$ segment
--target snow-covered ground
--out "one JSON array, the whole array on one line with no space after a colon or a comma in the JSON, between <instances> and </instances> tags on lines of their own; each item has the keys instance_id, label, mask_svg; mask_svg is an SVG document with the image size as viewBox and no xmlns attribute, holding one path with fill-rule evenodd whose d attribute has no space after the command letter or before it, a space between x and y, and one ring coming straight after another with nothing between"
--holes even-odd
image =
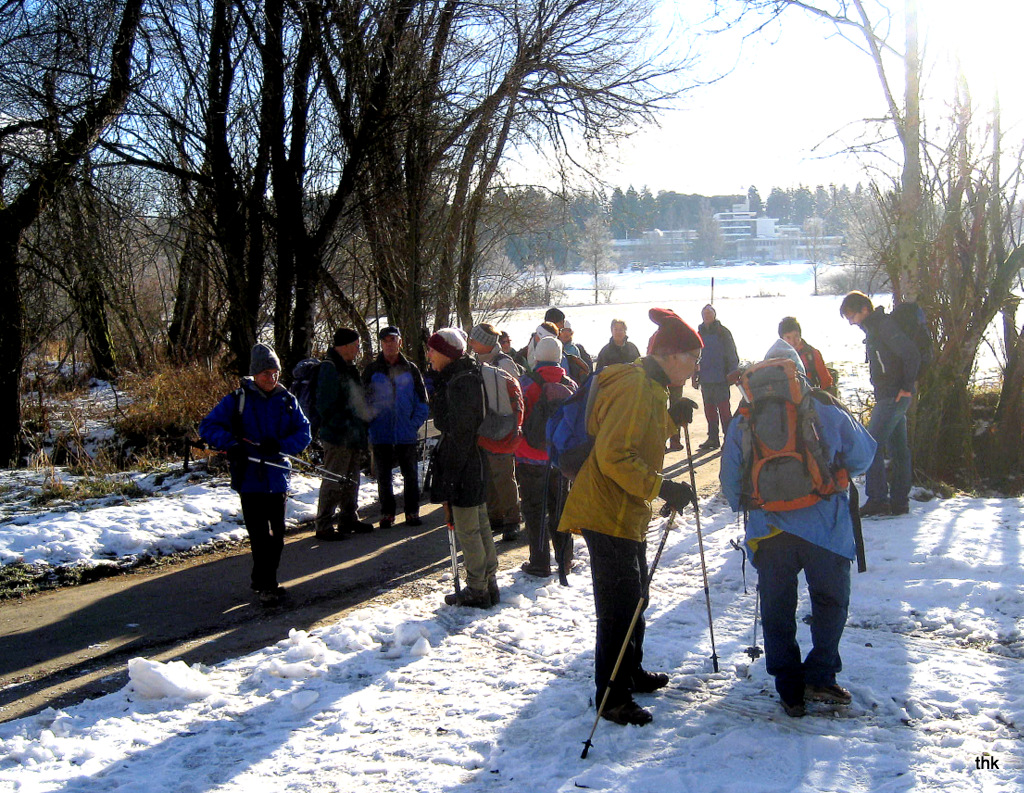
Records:
<instances>
[{"instance_id":1,"label":"snow-covered ground","mask_svg":"<svg viewBox=\"0 0 1024 793\"><path fill-rule=\"evenodd\" d=\"M122 691L69 709L44 713L0 726L0 791L169 791L382 791L660 791L1019 791L1024 788L1020 730L1024 727L1022 500L955 499L915 503L910 516L864 522L869 572L856 576L841 679L855 694L849 709L820 707L802 720L788 719L778 706L762 658L752 663L744 650L753 643L754 590L751 570L744 593L740 556L729 544L741 534L734 515L716 497L703 505L702 522L720 672L714 673L693 515L671 532L653 583L645 646L645 667L672 673L669 689L640 698L656 719L643 729L600 722L587 760L579 755L596 717L592 697L594 615L585 546L577 540L577 570L568 589L507 571L499 576L504 601L493 611L455 609L441 603L451 580L438 582L435 593L394 605L366 608L312 634L294 631L271 648L209 668L135 660L129 665L131 681ZM661 520L652 524L650 557L661 535ZM801 624L801 643L808 647L808 628Z\"/></svg>"},{"instance_id":2,"label":"snow-covered ground","mask_svg":"<svg viewBox=\"0 0 1024 793\"><path fill-rule=\"evenodd\" d=\"M1024 791L1021 732L1024 727L1024 552L1021 547L1022 499L959 498L914 502L910 516L864 522L869 572L856 576L841 679L855 694L847 709L819 708L800 721L782 715L761 658L753 662L744 651L754 643L754 572L743 585L741 557L729 544L743 532L717 496L701 506L719 672L714 671L693 515L671 532L653 584L644 666L672 673L669 689L643 698L656 720L642 729L600 722L588 760L579 755L596 716L592 701L594 617L586 549L577 539L577 568L567 589L507 571L500 574L503 604L486 612L444 607L450 573L426 596L364 609L314 633L295 632L259 652L209 668L135 659L125 690L60 712L52 710L0 726L0 791L447 791L788 791ZM26 493L39 485L28 473L3 473L0 561L88 564L178 550L218 538L241 538L236 498L223 481L170 476L135 479L151 496L129 501L115 499L33 512L25 509ZM716 275L715 304L747 361L762 358L786 313L800 318L806 335L843 373L843 391L853 401L868 388L861 333L838 316L839 297L810 297L810 273L798 264L766 268L731 268ZM650 305L667 305L695 324L711 292L707 271L662 271L616 275L615 304L588 305L587 276L566 276L566 310L579 340L594 355L607 340L611 317L623 317L642 350L653 328L646 315ZM316 481L296 476L290 516L309 517L315 508ZM544 312L519 311L501 321L520 347ZM650 557L663 529L660 519L652 523ZM364 482L361 501L374 499L374 485ZM808 647L808 627L801 624L801 643Z\"/></svg>"}]
</instances>

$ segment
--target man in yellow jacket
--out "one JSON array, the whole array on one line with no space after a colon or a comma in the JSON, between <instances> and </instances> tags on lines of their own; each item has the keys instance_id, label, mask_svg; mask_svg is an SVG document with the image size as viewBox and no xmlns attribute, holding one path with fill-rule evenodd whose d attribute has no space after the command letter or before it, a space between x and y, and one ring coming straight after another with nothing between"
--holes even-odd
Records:
<instances>
[{"instance_id":1,"label":"man in yellow jacket","mask_svg":"<svg viewBox=\"0 0 1024 793\"><path fill-rule=\"evenodd\" d=\"M600 704L639 601L647 595L646 531L652 515L650 500L660 496L677 512L696 502L696 496L688 484L662 479L666 440L692 419L693 401L682 399L668 407L669 386L681 386L692 375L703 345L700 336L671 310L655 308L650 311L650 319L659 326L648 345L648 355L634 362L608 366L597 375L597 393L586 425L596 442L572 486L559 525L559 531L581 533L589 549L597 619L595 658L596 702ZM644 621L641 614L601 715L617 723L642 725L652 721L651 713L633 702L632 693L649 693L668 684L668 675L649 672L642 667Z\"/></svg>"}]
</instances>

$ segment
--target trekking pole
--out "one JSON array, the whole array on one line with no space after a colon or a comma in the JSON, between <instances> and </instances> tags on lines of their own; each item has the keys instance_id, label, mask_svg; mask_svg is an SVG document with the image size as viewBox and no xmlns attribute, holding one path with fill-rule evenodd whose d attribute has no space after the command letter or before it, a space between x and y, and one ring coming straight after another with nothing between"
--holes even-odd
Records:
<instances>
[{"instance_id":1,"label":"trekking pole","mask_svg":"<svg viewBox=\"0 0 1024 793\"><path fill-rule=\"evenodd\" d=\"M339 474L295 456L283 453L280 454L287 459L306 466L312 469L325 478L340 484L341 483L354 484L352 479L343 475Z\"/></svg>"},{"instance_id":2,"label":"trekking pole","mask_svg":"<svg viewBox=\"0 0 1024 793\"><path fill-rule=\"evenodd\" d=\"M677 513L673 508L665 526L660 543L653 562L647 576L646 584L639 600L608 682L603 693L593 725L588 737L584 742L584 748L581 754L581 760L586 758L592 745L592 739L595 733L612 688L630 641L640 617L649 600L650 583L659 563L669 533L673 527Z\"/></svg>"},{"instance_id":3,"label":"trekking pole","mask_svg":"<svg viewBox=\"0 0 1024 793\"><path fill-rule=\"evenodd\" d=\"M448 531L451 561L454 579L455 594L457 598L461 593L461 585L459 577L455 536L455 530L451 508L449 502L444 502L444 507Z\"/></svg>"},{"instance_id":4,"label":"trekking pole","mask_svg":"<svg viewBox=\"0 0 1024 793\"><path fill-rule=\"evenodd\" d=\"M714 672L719 672L719 666L714 637L709 585L703 544L699 510L695 506L696 530L698 541L702 572L703 582L709 626L709 631L712 653L711 657ZM694 469L692 463L692 457L690 437L688 424L684 422L683 426L688 460L690 461L690 476L691 486L696 497L696 487Z\"/></svg>"},{"instance_id":5,"label":"trekking pole","mask_svg":"<svg viewBox=\"0 0 1024 793\"><path fill-rule=\"evenodd\" d=\"M759 582L755 587L755 610L752 645L747 648L745 652L750 658L752 662L762 655L762 650L757 644L757 632L759 612Z\"/></svg>"}]
</instances>

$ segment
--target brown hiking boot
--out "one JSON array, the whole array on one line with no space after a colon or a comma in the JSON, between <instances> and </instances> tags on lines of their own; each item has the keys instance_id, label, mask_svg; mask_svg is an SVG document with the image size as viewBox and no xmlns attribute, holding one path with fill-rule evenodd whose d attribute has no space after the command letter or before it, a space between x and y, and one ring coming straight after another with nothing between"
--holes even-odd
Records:
<instances>
[{"instance_id":1,"label":"brown hiking boot","mask_svg":"<svg viewBox=\"0 0 1024 793\"><path fill-rule=\"evenodd\" d=\"M605 708L601 713L602 717L621 725L643 726L653 721L653 716L649 711L641 707L631 699L629 699L616 705Z\"/></svg>"},{"instance_id":2,"label":"brown hiking boot","mask_svg":"<svg viewBox=\"0 0 1024 793\"><path fill-rule=\"evenodd\" d=\"M805 698L811 701L833 704L847 705L852 702L852 693L838 684L833 684L825 686L821 686L809 684L805 686Z\"/></svg>"},{"instance_id":3,"label":"brown hiking boot","mask_svg":"<svg viewBox=\"0 0 1024 793\"><path fill-rule=\"evenodd\" d=\"M455 606L472 607L484 609L488 608L492 605L490 593L486 590L477 590L467 587L457 594L453 593L445 596L444 600L447 605Z\"/></svg>"}]
</instances>

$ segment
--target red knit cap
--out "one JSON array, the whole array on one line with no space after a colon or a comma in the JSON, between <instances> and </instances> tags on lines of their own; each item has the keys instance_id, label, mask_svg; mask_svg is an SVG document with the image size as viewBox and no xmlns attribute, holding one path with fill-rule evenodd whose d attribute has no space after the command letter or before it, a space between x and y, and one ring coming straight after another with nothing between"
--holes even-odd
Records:
<instances>
[{"instance_id":1,"label":"red knit cap","mask_svg":"<svg viewBox=\"0 0 1024 793\"><path fill-rule=\"evenodd\" d=\"M648 355L653 353L667 355L698 350L703 347L703 342L699 334L670 309L660 308L652 308L649 312L650 320L658 325L658 329L651 337L648 346Z\"/></svg>"},{"instance_id":2,"label":"red knit cap","mask_svg":"<svg viewBox=\"0 0 1024 793\"><path fill-rule=\"evenodd\" d=\"M452 360L456 360L462 357L465 353L466 347L466 343L458 331L453 328L442 328L433 334L427 341L427 346L433 349Z\"/></svg>"}]
</instances>

